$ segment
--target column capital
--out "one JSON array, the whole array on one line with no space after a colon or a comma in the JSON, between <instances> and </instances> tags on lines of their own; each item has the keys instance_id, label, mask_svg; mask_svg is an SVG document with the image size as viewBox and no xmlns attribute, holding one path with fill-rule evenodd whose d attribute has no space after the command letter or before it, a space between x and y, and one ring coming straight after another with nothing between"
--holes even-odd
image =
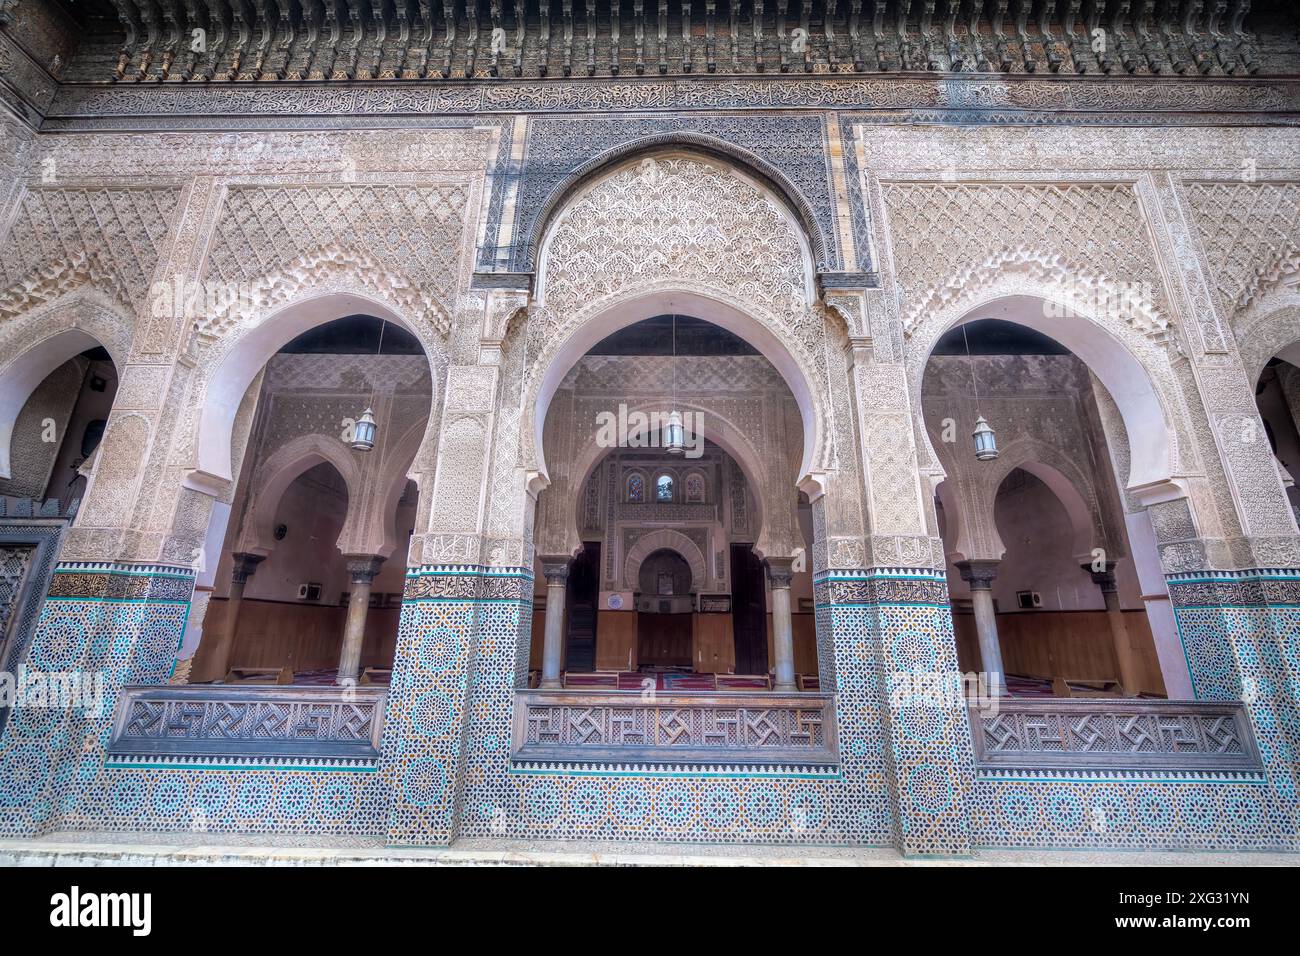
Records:
<instances>
[{"instance_id":1,"label":"column capital","mask_svg":"<svg viewBox=\"0 0 1300 956\"><path fill-rule=\"evenodd\" d=\"M1094 584L1098 586L1103 593L1117 590L1117 585L1114 570L1117 562L1106 561L1103 570L1098 571L1093 563L1086 563L1081 565L1082 569L1089 574Z\"/></svg>"},{"instance_id":2,"label":"column capital","mask_svg":"<svg viewBox=\"0 0 1300 956\"><path fill-rule=\"evenodd\" d=\"M992 583L996 578L1000 560L978 559L954 562L963 581L967 582L971 590L990 590Z\"/></svg>"},{"instance_id":3,"label":"column capital","mask_svg":"<svg viewBox=\"0 0 1300 956\"><path fill-rule=\"evenodd\" d=\"M385 559L375 555L346 555L346 566L353 584L368 584L372 583Z\"/></svg>"},{"instance_id":4,"label":"column capital","mask_svg":"<svg viewBox=\"0 0 1300 956\"><path fill-rule=\"evenodd\" d=\"M567 583L570 567L570 559L565 556L542 556L540 560L543 575L550 586Z\"/></svg>"},{"instance_id":5,"label":"column capital","mask_svg":"<svg viewBox=\"0 0 1300 956\"><path fill-rule=\"evenodd\" d=\"M793 565L796 559L792 557L767 557L764 562L766 566L769 581L772 588L790 588L793 574Z\"/></svg>"},{"instance_id":6,"label":"column capital","mask_svg":"<svg viewBox=\"0 0 1300 956\"><path fill-rule=\"evenodd\" d=\"M232 570L232 582L236 584L244 584L253 575L258 564L265 560L265 556L249 553L237 553L232 554L233 563Z\"/></svg>"}]
</instances>

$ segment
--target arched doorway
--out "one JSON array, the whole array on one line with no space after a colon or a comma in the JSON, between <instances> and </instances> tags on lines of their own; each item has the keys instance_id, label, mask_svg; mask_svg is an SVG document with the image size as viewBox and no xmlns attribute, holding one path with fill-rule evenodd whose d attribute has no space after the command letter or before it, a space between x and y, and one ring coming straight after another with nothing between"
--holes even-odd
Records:
<instances>
[{"instance_id":1,"label":"arched doorway","mask_svg":"<svg viewBox=\"0 0 1300 956\"><path fill-rule=\"evenodd\" d=\"M1126 422L1142 418L1133 407L1125 419L1099 375L1061 342L1025 324L977 313L938 339L925 367L921 396L929 441L946 474L937 503L946 553L962 670L1001 673L1012 696L1169 696L1166 673L1186 674L1149 525L1125 490L1140 453L1128 444ZM970 431L980 415L995 429L997 457L978 460ZM1140 409L1144 392L1129 383L1129 400ZM1157 468L1161 457L1148 454L1146 467ZM1111 449L1118 440L1123 458L1117 462Z\"/></svg>"},{"instance_id":2,"label":"arched doorway","mask_svg":"<svg viewBox=\"0 0 1300 956\"><path fill-rule=\"evenodd\" d=\"M536 532L539 572L531 654L532 682L550 686L640 686L645 680L672 689L815 688L819 686L809 553L811 521L801 521L796 478L806 447L799 404L775 366L741 336L694 316L669 313L624 326L601 340L575 362L553 392L544 427L544 447L553 481L539 497ZM545 581L560 574L556 567L567 569L561 674L548 674L545 636L559 591ZM596 644L589 668L581 649L589 638ZM574 586L592 570L599 585ZM771 575L773 561L781 568L795 566L788 576ZM773 583L788 596L772 601ZM589 625L584 608L594 605L594 621Z\"/></svg>"},{"instance_id":3,"label":"arched doorway","mask_svg":"<svg viewBox=\"0 0 1300 956\"><path fill-rule=\"evenodd\" d=\"M386 683L392 669L409 540L416 525L419 492L407 475L428 425L432 386L429 362L418 340L399 326L362 313L308 328L273 354L242 404L255 406L212 582L204 630L189 676L191 683L212 681L293 684ZM356 422L368 407L377 423L373 446L364 449Z\"/></svg>"}]
</instances>

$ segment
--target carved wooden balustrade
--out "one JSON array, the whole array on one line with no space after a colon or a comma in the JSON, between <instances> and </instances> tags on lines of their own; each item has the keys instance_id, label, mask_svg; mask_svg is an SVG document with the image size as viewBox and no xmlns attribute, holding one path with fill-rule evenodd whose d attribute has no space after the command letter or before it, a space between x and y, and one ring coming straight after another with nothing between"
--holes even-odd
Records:
<instances>
[{"instance_id":1,"label":"carved wooden balustrade","mask_svg":"<svg viewBox=\"0 0 1300 956\"><path fill-rule=\"evenodd\" d=\"M807 693L669 692L544 690L516 690L512 754L516 763L685 764L736 765L828 766L838 763L833 696Z\"/></svg>"},{"instance_id":2,"label":"carved wooden balustrade","mask_svg":"<svg viewBox=\"0 0 1300 956\"><path fill-rule=\"evenodd\" d=\"M195 685L187 686L127 686L118 704L108 751L110 759L155 757L163 760L227 758L255 760L282 759L373 762L378 758L388 688L360 687Z\"/></svg>"},{"instance_id":3,"label":"carved wooden balustrade","mask_svg":"<svg viewBox=\"0 0 1300 956\"><path fill-rule=\"evenodd\" d=\"M989 769L1171 770L1236 772L1261 770L1261 763L1244 706L1239 702L1213 702L1113 699L1025 699L999 698L996 709L970 706L976 766Z\"/></svg>"}]
</instances>

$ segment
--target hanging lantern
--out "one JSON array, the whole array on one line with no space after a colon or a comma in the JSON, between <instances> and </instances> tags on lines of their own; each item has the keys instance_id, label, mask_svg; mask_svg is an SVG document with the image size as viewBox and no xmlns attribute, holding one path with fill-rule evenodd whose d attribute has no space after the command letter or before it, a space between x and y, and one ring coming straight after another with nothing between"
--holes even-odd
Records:
<instances>
[{"instance_id":1,"label":"hanging lantern","mask_svg":"<svg viewBox=\"0 0 1300 956\"><path fill-rule=\"evenodd\" d=\"M356 421L353 427L353 435L349 446L354 450L366 452L374 448L376 429L376 423L372 409L368 407Z\"/></svg>"},{"instance_id":2,"label":"hanging lantern","mask_svg":"<svg viewBox=\"0 0 1300 956\"><path fill-rule=\"evenodd\" d=\"M975 444L975 458L981 461L994 460L999 456L994 432L982 415L977 417L976 426L972 434Z\"/></svg>"},{"instance_id":3,"label":"hanging lantern","mask_svg":"<svg viewBox=\"0 0 1300 956\"><path fill-rule=\"evenodd\" d=\"M679 411L673 409L669 415L664 435L664 445L667 452L674 455L684 454L684 430L682 417Z\"/></svg>"}]
</instances>

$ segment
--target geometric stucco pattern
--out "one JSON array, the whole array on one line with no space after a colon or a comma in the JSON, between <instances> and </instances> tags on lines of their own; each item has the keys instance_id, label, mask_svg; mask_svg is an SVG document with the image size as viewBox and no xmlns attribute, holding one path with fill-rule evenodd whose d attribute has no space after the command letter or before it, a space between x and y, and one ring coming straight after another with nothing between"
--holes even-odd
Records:
<instances>
[{"instance_id":1,"label":"geometric stucco pattern","mask_svg":"<svg viewBox=\"0 0 1300 956\"><path fill-rule=\"evenodd\" d=\"M32 188L25 193L0 255L0 288L6 292L0 303L0 315L19 312L80 282L91 282L129 308L142 306L179 198L180 188L85 187L80 189Z\"/></svg>"},{"instance_id":2,"label":"geometric stucco pattern","mask_svg":"<svg viewBox=\"0 0 1300 956\"><path fill-rule=\"evenodd\" d=\"M1186 190L1199 241L1204 252L1218 306L1229 320L1280 279L1300 271L1300 182L1233 183L1221 182L1195 182L1187 185Z\"/></svg>"},{"instance_id":3,"label":"geometric stucco pattern","mask_svg":"<svg viewBox=\"0 0 1300 956\"><path fill-rule=\"evenodd\" d=\"M460 236L470 190L463 183L406 186L351 184L308 187L304 186L234 187L227 194L208 263L206 281L249 284L285 268L296 259L326 247L340 246L360 252L413 284L448 310L457 287L457 266L461 252ZM207 330L218 335L225 329L218 327ZM403 229L395 230L392 223L401 221Z\"/></svg>"},{"instance_id":4,"label":"geometric stucco pattern","mask_svg":"<svg viewBox=\"0 0 1300 956\"><path fill-rule=\"evenodd\" d=\"M992 276L1010 263L1045 255L1054 271L1078 285L1150 282L1150 301L1137 303L1128 319L1145 333L1159 332L1169 321L1149 235L1136 191L1129 184L952 184L889 182L881 185L889 218L899 281L908 302L903 317L904 330L911 330L925 310L944 303L974 278ZM943 244L928 241L937 231L947 234Z\"/></svg>"}]
</instances>

